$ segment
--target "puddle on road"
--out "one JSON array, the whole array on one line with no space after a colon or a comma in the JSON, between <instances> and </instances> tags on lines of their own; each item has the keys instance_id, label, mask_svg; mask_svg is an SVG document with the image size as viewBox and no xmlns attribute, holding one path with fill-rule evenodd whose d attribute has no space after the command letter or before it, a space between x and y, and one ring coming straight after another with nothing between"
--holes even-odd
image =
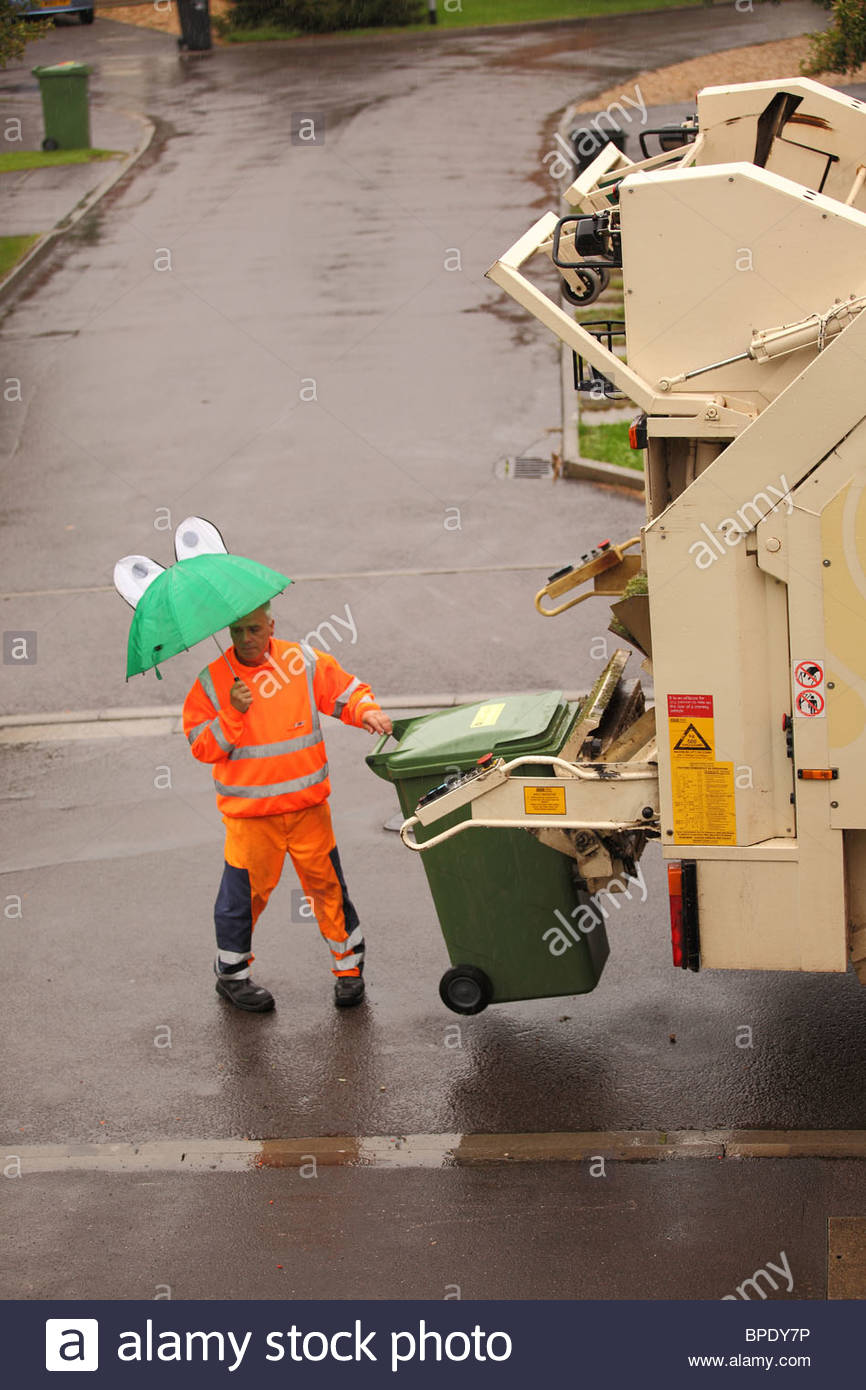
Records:
<instances>
[{"instance_id":1,"label":"puddle on road","mask_svg":"<svg viewBox=\"0 0 866 1390\"><path fill-rule=\"evenodd\" d=\"M536 346L541 335L538 330L537 321L530 316L513 300L501 292L497 287L494 296L490 296L484 301L463 309L463 314L490 314L511 329L511 345L521 348Z\"/></svg>"}]
</instances>

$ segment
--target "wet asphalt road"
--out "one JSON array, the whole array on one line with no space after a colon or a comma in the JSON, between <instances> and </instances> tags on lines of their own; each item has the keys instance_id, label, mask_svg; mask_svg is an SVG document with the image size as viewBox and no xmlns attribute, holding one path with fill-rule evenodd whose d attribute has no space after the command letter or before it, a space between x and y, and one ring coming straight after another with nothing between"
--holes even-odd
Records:
<instances>
[{"instance_id":1,"label":"wet asphalt road","mask_svg":"<svg viewBox=\"0 0 866 1390\"><path fill-rule=\"evenodd\" d=\"M494 467L504 455L550 447L559 414L556 351L541 329L510 308L482 272L553 200L542 162L561 106L645 66L815 27L813 7L794 3L741 16L728 7L531 32L224 51L183 66L170 39L99 21L89 30L65 26L27 54L27 66L73 56L95 61L95 96L146 113L159 124L154 152L60 251L3 322L5 359L26 384L27 405L4 417L12 461L1 484L6 591L102 585L120 553L139 549L167 563L171 535L154 525L198 510L221 524L232 547L300 575L538 563L542 574L602 537L635 534L643 505L592 486L498 482ZM212 994L210 915L222 845L207 777L178 738L42 744L4 750L4 893L21 895L23 916L11 926L17 990L4 999L3 1145L155 1138L701 1128L865 1128L864 995L853 977L679 973L670 969L661 857L646 853L647 903L626 904L610 927L612 955L598 991L586 997L505 1006L455 1025L435 993L447 961L420 864L380 827L395 808L393 792L364 769L365 735L336 726L329 734L337 838L370 944L369 1003L346 1017L333 1012L323 950L308 926L292 923L289 871L257 931L258 972L279 997L275 1015L258 1019L234 1014ZM148 1281L173 1285L175 1297L313 1297L333 1290L328 1271L341 1272L341 1297L440 1297L439 1284L466 1282L465 1297L671 1296L719 1297L783 1247L801 1252L796 1298L824 1296L826 1217L863 1212L863 1177L858 1165L705 1163L616 1167L602 1198L578 1165L366 1174L340 1168L299 1190L297 1173L137 1178L71 1174L3 1182L3 1297L148 1297ZM279 630L303 633L349 603L358 639L335 654L388 693L589 686L606 618L589 603L556 625L533 613L534 574L506 572L304 581L278 603ZM178 701L203 658L177 659L162 682L121 683L127 612L112 593L8 599L3 627L38 631L38 663L4 678L4 708L19 712ZM325 111L325 145L305 150L290 143L291 112ZM23 65L0 80L0 92L28 80ZM508 1248L523 1244L532 1256L508 1263ZM736 1046L743 1025L753 1029L753 1047ZM436 1242L435 1274L420 1258ZM313 377L317 402L298 399ZM462 270L443 268L456 247ZM167 248L173 269L153 268Z\"/></svg>"},{"instance_id":2,"label":"wet asphalt road","mask_svg":"<svg viewBox=\"0 0 866 1390\"><path fill-rule=\"evenodd\" d=\"M102 21L89 30L64 24L1 78L0 92L33 85L30 66L67 57L92 59L94 99L138 110L160 123L154 155L86 221L2 325L7 371L21 378L26 404L4 410L4 443L13 460L0 491L8 592L109 585L115 559L132 550L170 559L170 533L157 528L197 511L222 525L231 548L296 575L537 563L541 577L604 537L634 535L642 504L582 485L565 490L496 481L494 468L506 456L556 448L560 411L555 340L482 277L486 269L553 200L547 165L559 109L594 90L642 67L800 31L817 23L813 5L794 0L743 15L728 6L505 34L237 48L183 64L171 38ZM374 685L391 692L582 685L592 638L607 627L591 603L571 615L566 631L541 624L531 605L536 575L488 575L301 583L277 608L283 628L306 632L349 602L358 628L357 661ZM11 600L4 604L4 627L38 632L39 660L5 685L4 708L52 710L176 700L198 669L198 656L177 662L162 687L150 678L122 686L127 611L112 592ZM303 148L291 143L292 114L325 114L324 145Z\"/></svg>"},{"instance_id":3,"label":"wet asphalt road","mask_svg":"<svg viewBox=\"0 0 866 1390\"><path fill-rule=\"evenodd\" d=\"M239 1015L213 997L211 911L222 863L222 826L212 804L208 772L190 758L183 736L4 750L9 802L16 814L6 833L5 891L21 894L23 915L16 942L16 965L41 1003L36 1048L30 990L5 1002L9 1075L31 1077L34 1085L9 1097L9 1133L27 1143L203 1137L636 1129L865 1128L866 1092L862 1062L866 997L854 976L682 971L671 968L663 865L656 845L643 856L647 900L618 898L607 928L612 952L598 988L589 995L494 1006L479 1016L459 1019L440 1004L437 981L449 964L421 864L381 824L397 808L393 789L371 775L360 759L370 745L362 732L335 725L327 733L336 832L351 893L364 921L368 944L368 1005L344 1015L333 1010L327 956L314 927L297 916L290 865L256 930L256 972L278 998L276 1013L262 1018ZM737 1046L739 1029L751 1026L753 1047ZM171 1028L170 1048L158 1045L160 1026Z\"/></svg>"}]
</instances>

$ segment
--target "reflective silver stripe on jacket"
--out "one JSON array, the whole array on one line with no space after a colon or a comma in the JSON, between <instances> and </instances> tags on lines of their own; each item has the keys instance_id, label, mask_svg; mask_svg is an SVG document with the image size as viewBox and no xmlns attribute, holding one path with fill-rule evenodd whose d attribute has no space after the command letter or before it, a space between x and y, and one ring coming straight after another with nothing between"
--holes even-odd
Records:
<instances>
[{"instance_id":1,"label":"reflective silver stripe on jacket","mask_svg":"<svg viewBox=\"0 0 866 1390\"><path fill-rule=\"evenodd\" d=\"M216 742L223 751L230 753L233 747L232 743L227 739L223 732L219 720L218 715L210 722L209 726Z\"/></svg>"},{"instance_id":2,"label":"reflective silver stripe on jacket","mask_svg":"<svg viewBox=\"0 0 866 1390\"><path fill-rule=\"evenodd\" d=\"M200 724L186 736L191 746L203 732L209 729L222 750L229 753L233 746L226 738L223 732L218 717Z\"/></svg>"},{"instance_id":3,"label":"reflective silver stripe on jacket","mask_svg":"<svg viewBox=\"0 0 866 1390\"><path fill-rule=\"evenodd\" d=\"M224 796L243 799L276 797L301 791L327 779L330 771L327 762L316 772L303 777L276 784L237 786L228 786L214 779L216 790Z\"/></svg>"},{"instance_id":4,"label":"reflective silver stripe on jacket","mask_svg":"<svg viewBox=\"0 0 866 1390\"><path fill-rule=\"evenodd\" d=\"M304 657L312 724L314 730L320 729L320 720L314 692L314 680L317 663L317 659L312 650L301 645L301 651Z\"/></svg>"},{"instance_id":5,"label":"reflective silver stripe on jacket","mask_svg":"<svg viewBox=\"0 0 866 1390\"><path fill-rule=\"evenodd\" d=\"M354 677L335 702L333 712L334 717L340 717L350 697L362 684L361 679Z\"/></svg>"},{"instance_id":6,"label":"reflective silver stripe on jacket","mask_svg":"<svg viewBox=\"0 0 866 1390\"><path fill-rule=\"evenodd\" d=\"M215 690L214 684L208 668L204 668L199 674L198 679L207 696L215 710L218 710L219 704Z\"/></svg>"},{"instance_id":7,"label":"reflective silver stripe on jacket","mask_svg":"<svg viewBox=\"0 0 866 1390\"><path fill-rule=\"evenodd\" d=\"M354 948L364 949L364 941L362 928L358 926L354 930L342 943L337 943L329 941L330 950L335 954L342 954Z\"/></svg>"},{"instance_id":8,"label":"reflective silver stripe on jacket","mask_svg":"<svg viewBox=\"0 0 866 1390\"><path fill-rule=\"evenodd\" d=\"M235 747L229 755L232 760L262 758L292 753L301 749L318 745L325 740L320 730L316 730L311 733L288 740L269 744L255 745Z\"/></svg>"}]
</instances>

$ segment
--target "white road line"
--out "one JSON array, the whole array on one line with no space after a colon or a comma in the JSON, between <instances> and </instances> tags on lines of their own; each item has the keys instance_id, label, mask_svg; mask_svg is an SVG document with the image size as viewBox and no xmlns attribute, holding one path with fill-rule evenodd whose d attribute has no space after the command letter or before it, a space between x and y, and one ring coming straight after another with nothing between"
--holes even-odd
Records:
<instances>
[{"instance_id":1,"label":"white road line","mask_svg":"<svg viewBox=\"0 0 866 1390\"><path fill-rule=\"evenodd\" d=\"M300 574L292 577L292 584L401 577L424 577L490 573L535 572L548 573L551 567L551 561L534 564L509 564L461 567L396 569L390 570L372 570L349 572ZM0 600L62 596L72 594L115 593L114 585L98 585L16 591L0 592Z\"/></svg>"}]
</instances>

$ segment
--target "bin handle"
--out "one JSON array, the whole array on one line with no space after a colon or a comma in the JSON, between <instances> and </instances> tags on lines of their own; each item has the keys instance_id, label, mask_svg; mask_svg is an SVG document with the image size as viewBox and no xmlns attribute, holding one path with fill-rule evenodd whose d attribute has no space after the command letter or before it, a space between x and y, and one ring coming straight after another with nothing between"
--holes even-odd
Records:
<instances>
[{"instance_id":1,"label":"bin handle","mask_svg":"<svg viewBox=\"0 0 866 1390\"><path fill-rule=\"evenodd\" d=\"M380 737L379 741L376 745L371 756L376 756L382 751L389 738L397 736L392 733L385 733Z\"/></svg>"}]
</instances>

